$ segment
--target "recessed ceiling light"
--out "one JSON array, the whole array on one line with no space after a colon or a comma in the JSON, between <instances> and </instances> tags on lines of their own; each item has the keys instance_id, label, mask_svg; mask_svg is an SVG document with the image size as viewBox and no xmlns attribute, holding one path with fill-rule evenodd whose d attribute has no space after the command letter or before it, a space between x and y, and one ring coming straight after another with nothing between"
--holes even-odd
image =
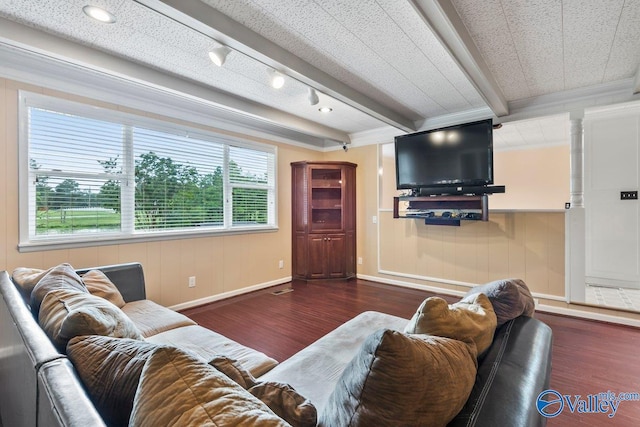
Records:
<instances>
[{"instance_id":1,"label":"recessed ceiling light","mask_svg":"<svg viewBox=\"0 0 640 427\"><path fill-rule=\"evenodd\" d=\"M325 106L319 108L319 111L323 113L328 113L332 111L332 108Z\"/></svg>"},{"instance_id":2,"label":"recessed ceiling light","mask_svg":"<svg viewBox=\"0 0 640 427\"><path fill-rule=\"evenodd\" d=\"M231 49L225 46L221 46L211 50L209 53L209 57L214 64L220 67L224 64L226 58L231 51Z\"/></svg>"},{"instance_id":3,"label":"recessed ceiling light","mask_svg":"<svg viewBox=\"0 0 640 427\"><path fill-rule=\"evenodd\" d=\"M94 19L104 23L115 23L116 19L114 15L108 11L99 7L90 5L83 6L83 12L88 16Z\"/></svg>"},{"instance_id":4,"label":"recessed ceiling light","mask_svg":"<svg viewBox=\"0 0 640 427\"><path fill-rule=\"evenodd\" d=\"M271 80L271 84L273 88L278 89L282 88L284 86L285 80L284 75L274 70L272 76Z\"/></svg>"}]
</instances>

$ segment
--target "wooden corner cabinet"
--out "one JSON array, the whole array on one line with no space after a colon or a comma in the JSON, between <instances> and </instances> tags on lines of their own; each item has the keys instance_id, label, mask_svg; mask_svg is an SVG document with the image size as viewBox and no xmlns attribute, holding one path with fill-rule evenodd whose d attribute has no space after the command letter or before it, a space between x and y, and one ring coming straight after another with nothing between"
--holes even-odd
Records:
<instances>
[{"instance_id":1,"label":"wooden corner cabinet","mask_svg":"<svg viewBox=\"0 0 640 427\"><path fill-rule=\"evenodd\" d=\"M309 279L347 278L354 277L356 272L355 215L355 175L356 164L345 162L310 162L305 161L291 163L292 171L292 274L294 279Z\"/></svg>"}]
</instances>

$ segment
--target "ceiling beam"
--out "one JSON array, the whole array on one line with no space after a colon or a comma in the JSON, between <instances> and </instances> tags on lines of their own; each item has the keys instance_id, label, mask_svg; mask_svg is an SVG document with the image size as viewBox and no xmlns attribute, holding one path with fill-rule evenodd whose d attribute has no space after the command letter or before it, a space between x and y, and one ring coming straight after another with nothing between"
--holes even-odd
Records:
<instances>
[{"instance_id":1,"label":"ceiling beam","mask_svg":"<svg viewBox=\"0 0 640 427\"><path fill-rule=\"evenodd\" d=\"M508 104L500 88L450 0L411 0L412 4L436 36L458 64L496 116L500 117L509 114Z\"/></svg>"},{"instance_id":2,"label":"ceiling beam","mask_svg":"<svg viewBox=\"0 0 640 427\"><path fill-rule=\"evenodd\" d=\"M407 132L416 131L416 125L412 120L386 107L354 89L248 28L199 0L135 0L138 2L170 18L206 35L227 46L275 69L362 112L387 124Z\"/></svg>"},{"instance_id":3,"label":"ceiling beam","mask_svg":"<svg viewBox=\"0 0 640 427\"><path fill-rule=\"evenodd\" d=\"M217 89L161 72L156 70L109 54L35 29L0 17L0 47L4 44L39 57L43 67L49 67L49 72L38 77L42 83L46 77L51 89L66 90L75 90L79 95L90 96L103 101L118 103L118 99L123 100L122 96L115 96L108 99L100 99L109 95L104 87L92 93L90 85L81 86L81 81L73 81L77 76L70 67L84 70L84 80L98 79L100 75L112 77L111 82L121 81L120 87L127 87L131 93L137 92L135 87L148 89L199 103L201 108L207 108L209 113L208 124L215 126L214 122L219 119L221 125L225 122L256 129L262 129L265 133L322 146L329 142L330 146L338 142L351 142L347 133L264 105ZM33 65L20 70L18 61L9 61L4 63L0 62L0 74L23 81L37 71ZM143 96L148 96L152 92L147 91ZM38 84L38 81L28 83ZM233 127L237 132L238 126Z\"/></svg>"}]
</instances>

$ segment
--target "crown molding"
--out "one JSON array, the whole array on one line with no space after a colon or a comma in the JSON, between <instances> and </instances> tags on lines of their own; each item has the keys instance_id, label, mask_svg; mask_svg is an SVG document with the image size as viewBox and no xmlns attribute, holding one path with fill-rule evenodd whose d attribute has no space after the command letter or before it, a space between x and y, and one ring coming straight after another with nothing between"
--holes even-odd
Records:
<instances>
[{"instance_id":1,"label":"crown molding","mask_svg":"<svg viewBox=\"0 0 640 427\"><path fill-rule=\"evenodd\" d=\"M634 94L634 83L633 78L621 80L582 88L573 89L509 102L510 115L498 118L498 122L502 123L574 111L623 103L640 99L640 93Z\"/></svg>"}]
</instances>

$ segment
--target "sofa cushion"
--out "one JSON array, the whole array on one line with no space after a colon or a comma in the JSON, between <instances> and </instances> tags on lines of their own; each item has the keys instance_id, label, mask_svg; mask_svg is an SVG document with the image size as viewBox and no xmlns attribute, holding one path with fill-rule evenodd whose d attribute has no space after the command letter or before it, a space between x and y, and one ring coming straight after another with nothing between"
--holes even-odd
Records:
<instances>
[{"instance_id":1,"label":"sofa cushion","mask_svg":"<svg viewBox=\"0 0 640 427\"><path fill-rule=\"evenodd\" d=\"M12 273L12 279L23 291L29 298L32 291L35 286L51 269L51 268L47 270L31 268L21 267L17 267Z\"/></svg>"},{"instance_id":2,"label":"sofa cushion","mask_svg":"<svg viewBox=\"0 0 640 427\"><path fill-rule=\"evenodd\" d=\"M185 316L170 309L162 306L150 300L138 300L124 304L122 310L135 324L145 338L152 336L165 331L185 326L196 325L194 321Z\"/></svg>"},{"instance_id":3,"label":"sofa cushion","mask_svg":"<svg viewBox=\"0 0 640 427\"><path fill-rule=\"evenodd\" d=\"M261 400L264 403L276 414L294 427L315 427L317 423L317 411L314 405L307 399L298 393L294 388L287 384L275 382L259 382L248 389L249 393Z\"/></svg>"},{"instance_id":4,"label":"sofa cushion","mask_svg":"<svg viewBox=\"0 0 640 427\"><path fill-rule=\"evenodd\" d=\"M129 425L133 427L182 426L193 426L214 425L219 427L240 425L249 427L254 426L258 427L287 426L287 423L273 413L267 406L231 380L211 366L195 357L179 349L171 347L160 347L150 356L143 369L135 399Z\"/></svg>"},{"instance_id":5,"label":"sofa cushion","mask_svg":"<svg viewBox=\"0 0 640 427\"><path fill-rule=\"evenodd\" d=\"M126 304L119 290L103 272L99 270L90 270L81 277L89 293L96 296L106 299L118 307L121 308Z\"/></svg>"},{"instance_id":6,"label":"sofa cushion","mask_svg":"<svg viewBox=\"0 0 640 427\"><path fill-rule=\"evenodd\" d=\"M141 334L132 322L120 309L104 299L94 296L88 293L70 289L56 289L51 291L45 296L40 310L39 323L43 329L61 352L65 351L68 341L75 336L86 335L99 335L123 338L142 339Z\"/></svg>"},{"instance_id":7,"label":"sofa cushion","mask_svg":"<svg viewBox=\"0 0 640 427\"><path fill-rule=\"evenodd\" d=\"M475 343L478 354L482 354L491 345L496 327L497 321L492 305L487 296L483 294L473 294L450 306L444 299L437 297L432 297L425 299L405 328L405 333L416 334L428 334L455 339L467 342L471 341Z\"/></svg>"},{"instance_id":8,"label":"sofa cushion","mask_svg":"<svg viewBox=\"0 0 640 427\"><path fill-rule=\"evenodd\" d=\"M349 320L286 360L276 366L264 375L256 378L260 381L273 381L289 384L313 403L320 415L322 413L329 397L335 388L342 373L353 358L360 350L363 343L370 335L380 329L390 329L402 331L407 323L407 319L379 312L367 311Z\"/></svg>"},{"instance_id":9,"label":"sofa cushion","mask_svg":"<svg viewBox=\"0 0 640 427\"><path fill-rule=\"evenodd\" d=\"M407 335L393 330L379 330L368 337L357 354L343 372L321 415L321 425L346 427L361 426L388 426L407 425L444 426L461 410L471 391L475 380L477 365L475 348L460 341L442 337L423 335Z\"/></svg>"},{"instance_id":10,"label":"sofa cushion","mask_svg":"<svg viewBox=\"0 0 640 427\"><path fill-rule=\"evenodd\" d=\"M32 313L37 317L43 300L47 293L55 289L71 289L87 293L88 292L81 278L70 264L64 263L50 269L39 281L34 287L31 293L30 302Z\"/></svg>"},{"instance_id":11,"label":"sofa cushion","mask_svg":"<svg viewBox=\"0 0 640 427\"><path fill-rule=\"evenodd\" d=\"M255 377L259 377L277 365L277 361L263 353L238 343L218 333L198 325L192 325L166 331L146 338L150 342L174 346L191 352L208 361L218 355L223 355L237 361Z\"/></svg>"},{"instance_id":12,"label":"sofa cushion","mask_svg":"<svg viewBox=\"0 0 640 427\"><path fill-rule=\"evenodd\" d=\"M143 368L149 356L157 349L158 345L139 340L126 339L98 336L82 336L71 339L67 346L67 353L83 383L96 408L109 426L127 426L132 409L135 395Z\"/></svg>"},{"instance_id":13,"label":"sofa cushion","mask_svg":"<svg viewBox=\"0 0 640 427\"><path fill-rule=\"evenodd\" d=\"M535 310L535 302L526 284L520 279L501 279L479 286L474 287L468 291L465 297L478 293L482 293L487 295L493 306L497 319L497 325L499 326L521 315L532 317Z\"/></svg>"}]
</instances>

